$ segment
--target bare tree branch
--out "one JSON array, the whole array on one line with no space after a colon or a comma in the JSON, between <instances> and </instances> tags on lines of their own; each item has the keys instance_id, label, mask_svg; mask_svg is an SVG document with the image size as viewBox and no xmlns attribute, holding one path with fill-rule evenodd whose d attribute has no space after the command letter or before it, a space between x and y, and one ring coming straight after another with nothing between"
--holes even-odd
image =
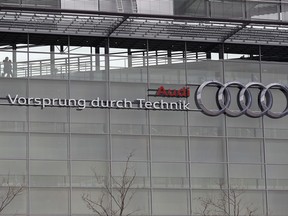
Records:
<instances>
[{"instance_id":1,"label":"bare tree branch","mask_svg":"<svg viewBox=\"0 0 288 216\"><path fill-rule=\"evenodd\" d=\"M18 185L20 186L12 185L11 186L10 175L9 173L8 176L6 178L4 177L1 183L0 188L0 215L4 210L4 209L10 205L12 201L24 191L24 185Z\"/></svg>"},{"instance_id":2,"label":"bare tree branch","mask_svg":"<svg viewBox=\"0 0 288 216\"><path fill-rule=\"evenodd\" d=\"M202 216L212 216L216 215L227 216L238 216L242 215L249 216L255 216L256 213L258 209L254 207L254 206L253 202L248 204L243 201L242 196L245 192L245 191L240 189L234 188L227 189L227 190L223 188L223 185L220 185L220 193L219 197L212 197L212 196L208 194L207 196L203 197L198 197L197 200L198 200L200 205L199 212L195 214Z\"/></svg>"},{"instance_id":3,"label":"bare tree branch","mask_svg":"<svg viewBox=\"0 0 288 216\"><path fill-rule=\"evenodd\" d=\"M127 159L125 163L125 167L120 177L117 178L111 175L110 182L108 178L104 183L103 192L98 200L94 200L90 195L86 193L82 194L82 199L88 208L98 216L129 216L139 210L135 210L130 212L126 212L127 208L134 196L136 191L133 187L136 176L136 172L134 168L130 166L131 164L131 158L134 156L132 151L127 157ZM97 171L93 168L93 172L97 181L99 180L99 176L97 175Z\"/></svg>"}]
</instances>

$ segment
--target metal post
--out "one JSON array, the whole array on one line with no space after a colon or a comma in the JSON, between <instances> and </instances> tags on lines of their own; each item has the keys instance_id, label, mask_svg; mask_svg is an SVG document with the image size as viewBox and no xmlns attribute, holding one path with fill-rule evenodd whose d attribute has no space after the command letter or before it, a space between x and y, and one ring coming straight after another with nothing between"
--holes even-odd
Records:
<instances>
[{"instance_id":1,"label":"metal post","mask_svg":"<svg viewBox=\"0 0 288 216\"><path fill-rule=\"evenodd\" d=\"M207 51L209 52L206 52L206 57L207 59L211 59L211 52Z\"/></svg>"},{"instance_id":2,"label":"metal post","mask_svg":"<svg viewBox=\"0 0 288 216\"><path fill-rule=\"evenodd\" d=\"M219 48L219 59L224 59L224 44L221 44Z\"/></svg>"},{"instance_id":3,"label":"metal post","mask_svg":"<svg viewBox=\"0 0 288 216\"><path fill-rule=\"evenodd\" d=\"M51 75L54 75L56 71L55 70L55 49L54 45L50 45L50 67ZM42 74L42 71L40 71L40 74Z\"/></svg>"},{"instance_id":4,"label":"metal post","mask_svg":"<svg viewBox=\"0 0 288 216\"><path fill-rule=\"evenodd\" d=\"M132 66L132 53L130 48L128 48L128 68L131 68Z\"/></svg>"},{"instance_id":5,"label":"metal post","mask_svg":"<svg viewBox=\"0 0 288 216\"><path fill-rule=\"evenodd\" d=\"M11 77L17 77L17 62L16 47L17 49L16 44L13 44L12 47L12 58L13 72L13 76Z\"/></svg>"},{"instance_id":6,"label":"metal post","mask_svg":"<svg viewBox=\"0 0 288 216\"><path fill-rule=\"evenodd\" d=\"M109 67L110 63L109 60L109 41L106 41L105 46L105 71L109 71L110 68ZM106 75L106 80L108 80L109 76L107 72Z\"/></svg>"},{"instance_id":7,"label":"metal post","mask_svg":"<svg viewBox=\"0 0 288 216\"><path fill-rule=\"evenodd\" d=\"M100 49L101 48L97 47L95 49L95 60L96 72L99 71L100 71Z\"/></svg>"},{"instance_id":8,"label":"metal post","mask_svg":"<svg viewBox=\"0 0 288 216\"><path fill-rule=\"evenodd\" d=\"M172 50L168 49L170 50L167 50L168 62L168 64L172 64Z\"/></svg>"}]
</instances>

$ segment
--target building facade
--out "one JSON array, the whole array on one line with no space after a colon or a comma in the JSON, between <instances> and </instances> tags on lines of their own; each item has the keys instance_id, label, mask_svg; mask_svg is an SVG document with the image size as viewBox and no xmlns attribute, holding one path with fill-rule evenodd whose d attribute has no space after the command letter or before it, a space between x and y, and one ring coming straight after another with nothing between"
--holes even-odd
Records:
<instances>
[{"instance_id":1,"label":"building facade","mask_svg":"<svg viewBox=\"0 0 288 216\"><path fill-rule=\"evenodd\" d=\"M133 188L136 192L125 211L134 211L133 215L167 216L171 215L196 216L201 212L201 197L213 196L217 201L223 191L240 191L243 207L255 206L255 215L286 216L288 211L288 134L287 114L288 82L288 31L286 19L288 1L255 1L129 0L115 1L109 0L54 0L40 1L0 0L0 56L1 62L0 95L0 175L2 179L9 177L9 184L1 184L2 189L24 185L25 189L2 213L6 215L93 215L82 200L82 195L88 193L97 200L103 190L104 181L110 178L121 178L129 154L133 153L131 160L131 176L135 170L136 176ZM200 92L199 86L210 81L214 82ZM94 170L100 179L95 178ZM284 113L281 117L273 116Z\"/></svg>"}]
</instances>

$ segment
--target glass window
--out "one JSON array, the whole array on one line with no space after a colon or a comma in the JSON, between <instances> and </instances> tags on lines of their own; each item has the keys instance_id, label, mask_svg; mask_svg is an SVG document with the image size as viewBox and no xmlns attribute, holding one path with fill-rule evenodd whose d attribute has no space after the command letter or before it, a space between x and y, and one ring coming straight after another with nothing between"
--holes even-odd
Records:
<instances>
[{"instance_id":1,"label":"glass window","mask_svg":"<svg viewBox=\"0 0 288 216\"><path fill-rule=\"evenodd\" d=\"M287 203L288 197L288 192L286 191L268 191L268 206L269 212L271 212L273 216L286 216L288 211L288 207Z\"/></svg>"},{"instance_id":2,"label":"glass window","mask_svg":"<svg viewBox=\"0 0 288 216\"><path fill-rule=\"evenodd\" d=\"M117 10L115 2L112 0L100 0L100 10L103 11L111 11L116 12Z\"/></svg>"},{"instance_id":3,"label":"glass window","mask_svg":"<svg viewBox=\"0 0 288 216\"><path fill-rule=\"evenodd\" d=\"M108 175L109 171L109 166L108 162L83 161L73 161L71 162L72 170L71 169L72 177L72 187L103 187Z\"/></svg>"},{"instance_id":4,"label":"glass window","mask_svg":"<svg viewBox=\"0 0 288 216\"><path fill-rule=\"evenodd\" d=\"M272 164L283 163L288 164L288 156L287 158L288 147L287 140L279 140L267 139L265 140L266 148L266 162L270 164L271 162Z\"/></svg>"},{"instance_id":5,"label":"glass window","mask_svg":"<svg viewBox=\"0 0 288 216\"><path fill-rule=\"evenodd\" d=\"M209 81L213 80L222 81L222 77L223 71L222 66L222 62L216 61L196 61L192 62L187 62L187 82L190 84L201 84L205 81Z\"/></svg>"},{"instance_id":6,"label":"glass window","mask_svg":"<svg viewBox=\"0 0 288 216\"><path fill-rule=\"evenodd\" d=\"M31 132L50 133L59 133L68 132L67 115L67 108L61 108L57 107L53 108L49 107L42 109L39 107L29 107L30 117L30 130Z\"/></svg>"},{"instance_id":7,"label":"glass window","mask_svg":"<svg viewBox=\"0 0 288 216\"><path fill-rule=\"evenodd\" d=\"M1 176L0 182L2 182L2 180L9 178L9 181L11 185L24 185L26 182L26 161L24 160L1 160L0 163L0 178Z\"/></svg>"},{"instance_id":8,"label":"glass window","mask_svg":"<svg viewBox=\"0 0 288 216\"><path fill-rule=\"evenodd\" d=\"M260 66L259 62L247 61L243 61L243 60L240 62L228 60L224 62L225 74L225 80L226 82L231 81L236 81L241 82L245 85L249 82L259 82L260 80Z\"/></svg>"},{"instance_id":9,"label":"glass window","mask_svg":"<svg viewBox=\"0 0 288 216\"><path fill-rule=\"evenodd\" d=\"M44 107L42 110L41 107L29 107L30 115L30 119L31 123L30 126L30 130L34 132L49 132L56 133L63 132L67 131L67 124L68 114L66 108L53 107ZM50 98L56 98L67 99L67 86L65 81L61 81L35 80L30 80L29 93L31 97Z\"/></svg>"},{"instance_id":10,"label":"glass window","mask_svg":"<svg viewBox=\"0 0 288 216\"><path fill-rule=\"evenodd\" d=\"M254 215L265 215L266 209L265 200L266 202L266 193L263 191L254 191L244 190L230 189L230 195L232 191L232 195L233 194L239 195L237 199L240 204L240 215L247 215L247 208L251 210L255 210ZM230 207L230 211L233 211L235 209L232 205Z\"/></svg>"},{"instance_id":11,"label":"glass window","mask_svg":"<svg viewBox=\"0 0 288 216\"><path fill-rule=\"evenodd\" d=\"M24 176L26 172L26 161L24 160L1 160L0 163L0 174L5 176L14 175L20 175Z\"/></svg>"},{"instance_id":12,"label":"glass window","mask_svg":"<svg viewBox=\"0 0 288 216\"><path fill-rule=\"evenodd\" d=\"M20 214L26 215L27 213L27 193L25 189L24 191L23 191L15 197L9 205L5 207L1 213L2 214L9 214L13 215ZM5 190L4 187L1 186L1 197L2 199L2 195Z\"/></svg>"},{"instance_id":13,"label":"glass window","mask_svg":"<svg viewBox=\"0 0 288 216\"><path fill-rule=\"evenodd\" d=\"M187 173L187 164L185 163L153 163L152 166L152 176L157 177L178 177L176 176L182 177L180 176L184 177L187 176L186 171Z\"/></svg>"},{"instance_id":14,"label":"glass window","mask_svg":"<svg viewBox=\"0 0 288 216\"><path fill-rule=\"evenodd\" d=\"M67 122L67 109L65 108L54 107L56 108L44 107L46 108L42 109L39 107L30 107L30 118L32 130L36 132L41 132L42 127L37 129L37 122L39 127L42 122L43 124L43 132L46 132L45 129L45 125L55 126L55 128L54 132L59 132L65 130L65 124L63 123ZM52 131L46 131L48 132L53 132L53 129Z\"/></svg>"},{"instance_id":15,"label":"glass window","mask_svg":"<svg viewBox=\"0 0 288 216\"><path fill-rule=\"evenodd\" d=\"M149 202L150 199L148 191L139 189L135 189L133 192L133 190L129 192L127 197L132 197L131 201L125 209L123 213L124 214L128 214L132 212L134 212L133 215L147 215L151 214L149 212L150 207Z\"/></svg>"},{"instance_id":16,"label":"glass window","mask_svg":"<svg viewBox=\"0 0 288 216\"><path fill-rule=\"evenodd\" d=\"M138 11L139 13L150 14L162 14L173 15L173 1L171 0L137 0L137 5Z\"/></svg>"},{"instance_id":17,"label":"glass window","mask_svg":"<svg viewBox=\"0 0 288 216\"><path fill-rule=\"evenodd\" d=\"M67 48L68 36L50 35L50 40L55 42L49 44L43 40L39 40L39 35L31 34L29 37L30 46L29 47L29 77L37 79L47 79L68 80L68 70L69 66L68 61L68 50ZM43 7L60 8L61 0L40 1L36 1L26 0L26 6L32 6ZM47 27L53 29L58 25L51 20L46 22ZM22 0L24 5L24 0ZM55 3L53 5L52 1ZM47 5L44 3L48 3Z\"/></svg>"},{"instance_id":18,"label":"glass window","mask_svg":"<svg viewBox=\"0 0 288 216\"><path fill-rule=\"evenodd\" d=\"M265 129L264 127L265 133L265 137L270 138L280 139L284 139L288 138L288 129L287 131L288 118L284 117L279 119L273 119L268 117L264 117L264 121ZM286 99L285 100L286 102Z\"/></svg>"},{"instance_id":19,"label":"glass window","mask_svg":"<svg viewBox=\"0 0 288 216\"><path fill-rule=\"evenodd\" d=\"M129 204L125 207L123 214L127 215L133 212L132 216L133 215L149 215L149 195L148 191L140 189L132 189L128 192L127 197L127 202L125 203ZM93 201L97 202L99 199L103 194L108 195L106 194L104 189L103 191L99 190L91 189L87 190L81 189L73 189L72 192L72 214L91 214L94 212L93 211L89 209L83 201L82 199L82 195L88 195L91 199ZM119 192L115 191L113 191L116 198L118 199ZM128 200L131 195L132 198L129 203ZM114 210L118 209L116 206ZM108 199L107 201L107 206L108 204ZM106 199L104 199L105 203ZM111 204L115 204L114 202Z\"/></svg>"},{"instance_id":20,"label":"glass window","mask_svg":"<svg viewBox=\"0 0 288 216\"><path fill-rule=\"evenodd\" d=\"M261 62L262 72L262 83L266 84L275 83L273 82L285 84L287 85L288 83L286 68L287 68L287 63L282 63L278 62L274 61L276 62ZM270 55L272 55L272 51L271 53ZM267 54L268 55L269 55L269 53ZM281 58L280 56L279 58Z\"/></svg>"},{"instance_id":21,"label":"glass window","mask_svg":"<svg viewBox=\"0 0 288 216\"><path fill-rule=\"evenodd\" d=\"M38 161L31 161L30 164L30 182L31 186L48 186L61 187L68 186L69 184L69 180L67 166L67 162L61 161L40 161L36 160Z\"/></svg>"},{"instance_id":22,"label":"glass window","mask_svg":"<svg viewBox=\"0 0 288 216\"><path fill-rule=\"evenodd\" d=\"M226 161L226 142L225 138L204 138L190 137L190 160L194 162L222 162Z\"/></svg>"},{"instance_id":23,"label":"glass window","mask_svg":"<svg viewBox=\"0 0 288 216\"><path fill-rule=\"evenodd\" d=\"M203 203L201 200L211 199L213 202L217 202L219 200L223 197L223 192L227 192L228 191L224 190L222 192L219 190L192 190L192 209L193 215L203 215L204 208L203 207ZM222 216L223 215L222 212L218 213L218 214Z\"/></svg>"},{"instance_id":24,"label":"glass window","mask_svg":"<svg viewBox=\"0 0 288 216\"><path fill-rule=\"evenodd\" d=\"M71 147L71 158L75 160L81 160L79 159L88 160L107 160L108 156L108 147L107 138L106 136L96 135L76 135L76 134L71 136L70 149Z\"/></svg>"},{"instance_id":25,"label":"glass window","mask_svg":"<svg viewBox=\"0 0 288 216\"><path fill-rule=\"evenodd\" d=\"M242 1L237 2L239 1L223 0L225 1L220 1L218 2L210 1L211 7L211 16L214 17L219 17L236 18L240 19L244 18L244 13L243 15L244 9L244 2Z\"/></svg>"},{"instance_id":26,"label":"glass window","mask_svg":"<svg viewBox=\"0 0 288 216\"><path fill-rule=\"evenodd\" d=\"M70 79L73 80L88 80L93 81L91 80L103 81L107 80L108 74L105 68L107 68L107 62L109 58L103 54L102 55L103 48L98 48L90 47L86 47L80 46L70 46L70 56L69 61ZM71 43L79 44L80 38L76 37L71 37ZM95 43L88 39L84 39L87 43Z\"/></svg>"},{"instance_id":27,"label":"glass window","mask_svg":"<svg viewBox=\"0 0 288 216\"><path fill-rule=\"evenodd\" d=\"M267 187L270 189L278 189L283 190L283 189L287 190L288 188L288 165L267 165Z\"/></svg>"},{"instance_id":28,"label":"glass window","mask_svg":"<svg viewBox=\"0 0 288 216\"><path fill-rule=\"evenodd\" d=\"M31 189L30 192L30 198L31 204L30 202L31 212L33 214L38 214L60 215L58 214L68 215L68 191L63 189L43 189L37 188L39 189Z\"/></svg>"},{"instance_id":29,"label":"glass window","mask_svg":"<svg viewBox=\"0 0 288 216\"><path fill-rule=\"evenodd\" d=\"M7 158L12 159L10 158L21 159L26 158L26 134L16 133L1 133L0 136L1 136L0 143L0 150L1 148L0 154L0 158L4 159Z\"/></svg>"},{"instance_id":30,"label":"glass window","mask_svg":"<svg viewBox=\"0 0 288 216\"><path fill-rule=\"evenodd\" d=\"M128 163L124 162L118 162L112 163L112 174L115 187L120 183L121 184L125 178L127 182L131 183L131 188L142 188L149 187L150 185L150 179L147 177L149 176L148 169L148 163L132 162L129 161ZM134 181L133 179L134 175L135 177Z\"/></svg>"},{"instance_id":31,"label":"glass window","mask_svg":"<svg viewBox=\"0 0 288 216\"><path fill-rule=\"evenodd\" d=\"M24 35L21 39L19 37L15 40L12 42L11 41L6 44L5 43L5 38L4 40L1 44L0 51L1 49L0 58L0 68L1 76L7 78L11 78L11 77L15 78L20 77L26 77L28 76L27 59L27 47L26 43L26 39ZM11 34L13 35L9 35L9 38L13 37L17 37L18 36ZM12 79L5 79L5 81L12 82ZM0 4L3 4L1 0ZM10 45L9 43L10 43L14 43ZM17 88L16 85L15 88Z\"/></svg>"},{"instance_id":32,"label":"glass window","mask_svg":"<svg viewBox=\"0 0 288 216\"><path fill-rule=\"evenodd\" d=\"M21 6L34 7L45 7L60 8L60 6L61 0L50 0L40 1L40 2L36 0L22 0L21 2Z\"/></svg>"},{"instance_id":33,"label":"glass window","mask_svg":"<svg viewBox=\"0 0 288 216\"><path fill-rule=\"evenodd\" d=\"M132 162L132 161L127 164L127 176L134 176L132 175L136 174L136 176L148 176L148 169L147 167L148 163L140 162ZM112 175L116 177L122 177L126 168L126 162L113 162L112 165Z\"/></svg>"},{"instance_id":34,"label":"glass window","mask_svg":"<svg viewBox=\"0 0 288 216\"><path fill-rule=\"evenodd\" d=\"M251 2L247 2L247 15L249 19L267 19L278 20L279 18L280 7L280 3L265 3L257 2L249 1Z\"/></svg>"},{"instance_id":35,"label":"glass window","mask_svg":"<svg viewBox=\"0 0 288 216\"><path fill-rule=\"evenodd\" d=\"M6 4L16 4L20 1L18 0L1 0L1 4L5 5Z\"/></svg>"},{"instance_id":36,"label":"glass window","mask_svg":"<svg viewBox=\"0 0 288 216\"><path fill-rule=\"evenodd\" d=\"M146 115L147 115L145 111L129 110L111 110L111 120L113 124L137 124L137 122L142 124L146 124L148 120Z\"/></svg>"},{"instance_id":37,"label":"glass window","mask_svg":"<svg viewBox=\"0 0 288 216\"><path fill-rule=\"evenodd\" d=\"M71 123L71 128L70 128L72 133L89 134L102 134L107 132L108 111L107 109L86 109L79 111L74 109L70 111Z\"/></svg>"},{"instance_id":38,"label":"glass window","mask_svg":"<svg viewBox=\"0 0 288 216\"><path fill-rule=\"evenodd\" d=\"M249 212L247 212L247 209L254 211L255 209L255 212L251 214L260 215L265 215L265 192L260 191L254 192L256 191L240 190L230 189L230 194L225 190L193 190L192 193L193 200L192 201L193 215L202 215L204 210L206 206L204 201L209 201L209 203L216 204L216 207L212 205L208 206L206 213L210 210L212 212L217 214L214 215L227 215L226 210L229 211L227 208L228 202L226 204L225 200L230 199L230 212L239 212L235 214L244 215L249 215ZM234 201L237 205L232 204ZM222 202L224 199L224 203ZM224 211L223 209L224 206Z\"/></svg>"},{"instance_id":39,"label":"glass window","mask_svg":"<svg viewBox=\"0 0 288 216\"><path fill-rule=\"evenodd\" d=\"M83 202L82 197L82 195L89 195L93 201L97 201L104 191L92 189L78 189L74 188L72 189L71 202L71 208L72 214L84 214L86 215L91 214L92 216L93 212L93 211L88 208L85 202Z\"/></svg>"},{"instance_id":40,"label":"glass window","mask_svg":"<svg viewBox=\"0 0 288 216\"><path fill-rule=\"evenodd\" d=\"M265 184L264 183L264 169L262 165L254 165L234 164L230 164L229 167L229 171L230 183L232 187L236 188L257 189L263 189Z\"/></svg>"},{"instance_id":41,"label":"glass window","mask_svg":"<svg viewBox=\"0 0 288 216\"><path fill-rule=\"evenodd\" d=\"M25 43L23 40L23 44L17 44L16 47L16 58L12 60L12 65L13 69L14 77L18 77L21 78L30 76L29 72L28 53L28 44L26 44L26 39L28 38L25 38ZM30 37L31 39L31 34Z\"/></svg>"},{"instance_id":42,"label":"glass window","mask_svg":"<svg viewBox=\"0 0 288 216\"><path fill-rule=\"evenodd\" d=\"M176 190L171 191L169 190L154 190L153 193L153 201L152 205L153 213L156 215L188 215L189 210L189 205L188 194L186 191Z\"/></svg>"},{"instance_id":43,"label":"glass window","mask_svg":"<svg viewBox=\"0 0 288 216\"><path fill-rule=\"evenodd\" d=\"M111 83L111 99L116 100L122 100L125 98L133 102L135 100L139 98L142 99L146 98L146 96L148 93L146 87L146 85L142 84L128 83L130 84L124 83Z\"/></svg>"},{"instance_id":44,"label":"glass window","mask_svg":"<svg viewBox=\"0 0 288 216\"><path fill-rule=\"evenodd\" d=\"M67 79L68 77L68 60L67 55L64 54L60 48L60 46L56 46L52 45L48 46L44 46L38 45L39 46L31 47L29 49L29 68L30 74L29 74L31 78L42 79ZM33 37L32 39L30 38L33 42Z\"/></svg>"},{"instance_id":45,"label":"glass window","mask_svg":"<svg viewBox=\"0 0 288 216\"><path fill-rule=\"evenodd\" d=\"M281 4L281 11L280 18L281 16L283 21L287 21L288 19L288 6L287 1L282 1Z\"/></svg>"},{"instance_id":46,"label":"glass window","mask_svg":"<svg viewBox=\"0 0 288 216\"><path fill-rule=\"evenodd\" d=\"M259 137L259 138L263 137L262 128L261 130L262 126L261 118L253 118L246 116L241 116L236 118L232 118L232 117L227 118L227 134L229 137L250 138ZM253 97L253 99L257 100L257 99ZM253 109L256 110L258 109Z\"/></svg>"},{"instance_id":47,"label":"glass window","mask_svg":"<svg viewBox=\"0 0 288 216\"><path fill-rule=\"evenodd\" d=\"M148 57L149 65L148 69L149 73L149 79L151 83L172 84L177 84L186 83L185 68L185 59L177 58L177 59L176 63L174 59L176 55L177 54L171 51L171 55L169 51L165 50L165 51L160 50L155 53L156 54L149 53L149 59Z\"/></svg>"},{"instance_id":48,"label":"glass window","mask_svg":"<svg viewBox=\"0 0 288 216\"><path fill-rule=\"evenodd\" d=\"M230 162L234 162L253 163L259 163L263 162L262 155L263 153L262 140L252 139L230 139L229 137L228 141L229 157Z\"/></svg>"},{"instance_id":49,"label":"glass window","mask_svg":"<svg viewBox=\"0 0 288 216\"><path fill-rule=\"evenodd\" d=\"M185 135L187 134L186 119L187 117L185 112L169 111L152 111L151 113L150 111L151 130L151 134L154 135L179 135L177 136Z\"/></svg>"},{"instance_id":50,"label":"glass window","mask_svg":"<svg viewBox=\"0 0 288 216\"><path fill-rule=\"evenodd\" d=\"M137 161L139 160L144 161L148 160L148 137L142 136L130 136L120 135L122 136L113 135L112 138L112 160L117 161L126 161L130 153L134 154L133 155L131 159L131 161Z\"/></svg>"},{"instance_id":51,"label":"glass window","mask_svg":"<svg viewBox=\"0 0 288 216\"><path fill-rule=\"evenodd\" d=\"M228 44L224 44L224 49L223 58L226 60L231 60L231 65L233 61L234 62L239 64L243 63L241 64L257 63L257 61L260 61L259 48L259 46L255 44L256 45L249 45L249 48L247 48L247 44L230 44L226 43ZM222 51L222 47L220 45L219 47L220 55ZM235 78L235 74L228 78L230 79L231 78ZM244 69L245 70L242 70L246 72L250 70ZM247 68L252 68L252 66L247 66ZM230 36L227 40L231 39L231 37ZM232 70L237 70L236 67ZM271 48L268 49L271 51ZM242 74L245 76L247 75ZM236 63L235 66L237 65ZM226 81L226 76L225 79Z\"/></svg>"},{"instance_id":52,"label":"glass window","mask_svg":"<svg viewBox=\"0 0 288 216\"><path fill-rule=\"evenodd\" d=\"M67 159L67 137L66 135L54 134L48 134L50 135L44 134L33 134L33 132L30 136L29 152L31 160L32 159Z\"/></svg>"},{"instance_id":53,"label":"glass window","mask_svg":"<svg viewBox=\"0 0 288 216\"><path fill-rule=\"evenodd\" d=\"M186 161L187 159L186 153L187 151L187 139L183 138L173 137L167 138L169 137L156 137L152 136L151 143L152 161L166 161L173 162L171 161L177 162Z\"/></svg>"},{"instance_id":54,"label":"glass window","mask_svg":"<svg viewBox=\"0 0 288 216\"><path fill-rule=\"evenodd\" d=\"M111 110L111 133L114 134L129 134L133 135L138 134L136 135L143 134L147 134L148 132L148 124L147 126L148 121L147 116L147 112L146 112L142 110L117 110L113 109L115 110Z\"/></svg>"},{"instance_id":55,"label":"glass window","mask_svg":"<svg viewBox=\"0 0 288 216\"><path fill-rule=\"evenodd\" d=\"M19 132L26 132L27 130L27 108L22 106L4 106L4 105L0 107L1 116L0 114L0 131ZM0 91L3 98L3 99L0 100L2 104L8 104L8 100L5 98L10 94L11 98L17 97L15 96L18 95L18 97L26 97L27 91L27 80L23 80L11 79L6 78L4 79L0 79Z\"/></svg>"},{"instance_id":56,"label":"glass window","mask_svg":"<svg viewBox=\"0 0 288 216\"><path fill-rule=\"evenodd\" d=\"M175 0L177 1L173 1L174 5L174 13L175 15L202 16L206 16L208 12L207 3L207 1L199 0L194 1L186 0Z\"/></svg>"},{"instance_id":57,"label":"glass window","mask_svg":"<svg viewBox=\"0 0 288 216\"><path fill-rule=\"evenodd\" d=\"M71 81L70 84L70 92L71 98L80 99L92 100L97 98L98 97L103 100L107 99L107 84L104 82L97 82L77 81Z\"/></svg>"},{"instance_id":58,"label":"glass window","mask_svg":"<svg viewBox=\"0 0 288 216\"><path fill-rule=\"evenodd\" d=\"M146 83L147 81L147 68L145 65L146 59L145 55L143 56L143 53L145 53L145 51L141 50L128 50L130 51L124 50L125 53L117 54L110 55L110 80L116 82ZM142 53L142 57L137 55L141 55Z\"/></svg>"},{"instance_id":59,"label":"glass window","mask_svg":"<svg viewBox=\"0 0 288 216\"><path fill-rule=\"evenodd\" d=\"M25 97L27 93L27 80L23 79L19 80L15 79L0 79L0 87L1 95L6 96L9 94L13 97L16 95L23 96Z\"/></svg>"},{"instance_id":60,"label":"glass window","mask_svg":"<svg viewBox=\"0 0 288 216\"><path fill-rule=\"evenodd\" d=\"M76 9L93 10L99 10L98 5L100 0L63 0L61 2L61 8L68 9Z\"/></svg>"},{"instance_id":61,"label":"glass window","mask_svg":"<svg viewBox=\"0 0 288 216\"><path fill-rule=\"evenodd\" d=\"M152 183L154 188L188 188L189 186L188 171L188 165L184 163L153 163L151 168L152 178Z\"/></svg>"},{"instance_id":62,"label":"glass window","mask_svg":"<svg viewBox=\"0 0 288 216\"><path fill-rule=\"evenodd\" d=\"M67 81L47 80L30 80L29 91L29 96L34 97L38 97L59 98L63 98L63 99L67 98Z\"/></svg>"},{"instance_id":63,"label":"glass window","mask_svg":"<svg viewBox=\"0 0 288 216\"><path fill-rule=\"evenodd\" d=\"M15 107L9 106L1 106L0 109L1 115L0 119L1 123L1 127L0 127L2 131L12 131L21 132L26 131L26 124L25 124L27 117L27 110L25 107L13 106Z\"/></svg>"},{"instance_id":64,"label":"glass window","mask_svg":"<svg viewBox=\"0 0 288 216\"><path fill-rule=\"evenodd\" d=\"M195 188L211 188L215 189L218 188L226 181L227 177L227 165L225 164L209 164L191 163L191 173L192 187Z\"/></svg>"},{"instance_id":65,"label":"glass window","mask_svg":"<svg viewBox=\"0 0 288 216\"><path fill-rule=\"evenodd\" d=\"M204 114L199 112L194 112L192 111L188 113L189 121L189 131L190 136L199 136L210 137L223 136L224 134L224 115L222 115L215 117L208 116Z\"/></svg>"}]
</instances>

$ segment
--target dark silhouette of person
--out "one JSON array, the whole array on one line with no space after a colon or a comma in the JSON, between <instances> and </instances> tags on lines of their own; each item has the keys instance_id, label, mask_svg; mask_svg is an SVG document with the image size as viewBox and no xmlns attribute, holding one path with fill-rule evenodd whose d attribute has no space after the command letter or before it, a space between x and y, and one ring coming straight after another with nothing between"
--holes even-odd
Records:
<instances>
[{"instance_id":1,"label":"dark silhouette of person","mask_svg":"<svg viewBox=\"0 0 288 216\"><path fill-rule=\"evenodd\" d=\"M13 73L12 75L12 64L8 57L7 57L3 60L4 70L3 77L12 77Z\"/></svg>"}]
</instances>

